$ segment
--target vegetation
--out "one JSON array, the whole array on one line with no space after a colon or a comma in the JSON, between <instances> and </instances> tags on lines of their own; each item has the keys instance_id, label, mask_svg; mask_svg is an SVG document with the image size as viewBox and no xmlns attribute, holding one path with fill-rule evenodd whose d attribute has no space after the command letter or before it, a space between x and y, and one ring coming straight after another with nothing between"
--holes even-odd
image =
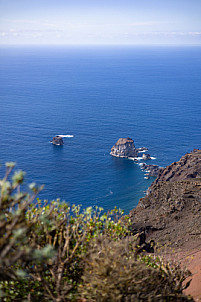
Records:
<instances>
[{"instance_id":1,"label":"vegetation","mask_svg":"<svg viewBox=\"0 0 201 302\"><path fill-rule=\"evenodd\" d=\"M20 171L13 173L14 163L7 163L5 176L0 182L1 192L0 201L0 301L51 301L55 302L74 301L126 301L194 301L183 295L183 289L189 284L183 285L184 280L189 276L189 272L182 270L178 264L173 266L163 262L161 258L144 254L137 255L138 248L136 242L136 237L129 232L129 219L121 219L123 212L117 208L107 213L103 213L103 209L90 207L81 211L80 206L71 206L58 200L49 202L35 199L42 188L32 183L29 187L30 193L22 192L21 188L24 178L24 173Z\"/></svg>"}]
</instances>

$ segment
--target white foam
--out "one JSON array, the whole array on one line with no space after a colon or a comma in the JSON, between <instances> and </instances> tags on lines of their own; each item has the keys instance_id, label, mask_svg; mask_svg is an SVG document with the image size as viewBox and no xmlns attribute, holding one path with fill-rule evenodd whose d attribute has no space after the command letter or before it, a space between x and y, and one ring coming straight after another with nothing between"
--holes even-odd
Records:
<instances>
[{"instance_id":1,"label":"white foam","mask_svg":"<svg viewBox=\"0 0 201 302\"><path fill-rule=\"evenodd\" d=\"M153 157L149 157L153 160L157 159L154 157Z\"/></svg>"},{"instance_id":2,"label":"white foam","mask_svg":"<svg viewBox=\"0 0 201 302\"><path fill-rule=\"evenodd\" d=\"M133 157L132 157L128 157L129 160L133 160L134 161L138 159Z\"/></svg>"},{"instance_id":3,"label":"white foam","mask_svg":"<svg viewBox=\"0 0 201 302\"><path fill-rule=\"evenodd\" d=\"M51 141L50 143L54 145L61 146L61 144L56 144Z\"/></svg>"},{"instance_id":4,"label":"white foam","mask_svg":"<svg viewBox=\"0 0 201 302\"><path fill-rule=\"evenodd\" d=\"M75 136L73 135L56 135L59 137L63 138L68 137L68 138L73 137Z\"/></svg>"},{"instance_id":5,"label":"white foam","mask_svg":"<svg viewBox=\"0 0 201 302\"><path fill-rule=\"evenodd\" d=\"M138 153L144 153L148 151L149 150L140 150L142 151L138 151Z\"/></svg>"}]
</instances>

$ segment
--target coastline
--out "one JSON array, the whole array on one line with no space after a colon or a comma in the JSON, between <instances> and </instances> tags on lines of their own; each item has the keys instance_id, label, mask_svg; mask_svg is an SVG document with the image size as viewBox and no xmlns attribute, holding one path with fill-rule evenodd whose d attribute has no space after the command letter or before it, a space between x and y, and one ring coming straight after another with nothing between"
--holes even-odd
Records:
<instances>
[{"instance_id":1,"label":"coastline","mask_svg":"<svg viewBox=\"0 0 201 302\"><path fill-rule=\"evenodd\" d=\"M201 194L201 150L196 149L181 157L179 161L173 163L161 170L158 176L148 189L146 196L140 199L138 205L130 212L129 216L132 222L131 228L134 233L145 232L146 240L158 243L161 248L160 254L167 260L180 261L183 267L187 267L192 273L192 284L187 288L186 293L192 295L196 301L201 301L201 292L200 288L201 280Z\"/></svg>"}]
</instances>

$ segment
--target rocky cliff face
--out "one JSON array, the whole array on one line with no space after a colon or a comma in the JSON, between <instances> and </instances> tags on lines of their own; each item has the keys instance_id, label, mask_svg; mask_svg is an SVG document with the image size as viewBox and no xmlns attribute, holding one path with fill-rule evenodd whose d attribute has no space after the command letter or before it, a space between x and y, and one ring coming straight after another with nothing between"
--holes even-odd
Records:
<instances>
[{"instance_id":1,"label":"rocky cliff face","mask_svg":"<svg viewBox=\"0 0 201 302\"><path fill-rule=\"evenodd\" d=\"M162 181L178 181L186 179L199 178L201 178L201 150L196 150L196 148L193 152L185 154L178 162L175 162L163 169L161 169L159 174L157 178L154 183L155 184Z\"/></svg>"},{"instance_id":2,"label":"rocky cliff face","mask_svg":"<svg viewBox=\"0 0 201 302\"><path fill-rule=\"evenodd\" d=\"M140 200L138 206L130 212L130 217L133 222L132 228L134 232L145 230L149 239L153 239L162 243L167 243L173 246L182 246L188 244L201 244L201 150L194 150L194 151L183 156L179 161L174 163L161 170L156 180L150 187L146 196Z\"/></svg>"},{"instance_id":3,"label":"rocky cliff face","mask_svg":"<svg viewBox=\"0 0 201 302\"><path fill-rule=\"evenodd\" d=\"M111 149L111 155L117 157L122 157L126 158L131 157L137 157L137 153L138 154L136 147L135 149L134 141L130 138L120 138L116 143Z\"/></svg>"},{"instance_id":4,"label":"rocky cliff face","mask_svg":"<svg viewBox=\"0 0 201 302\"><path fill-rule=\"evenodd\" d=\"M144 163L142 163L141 168L141 169L146 171L148 176L158 177L159 174L162 168L157 165L148 165Z\"/></svg>"}]
</instances>

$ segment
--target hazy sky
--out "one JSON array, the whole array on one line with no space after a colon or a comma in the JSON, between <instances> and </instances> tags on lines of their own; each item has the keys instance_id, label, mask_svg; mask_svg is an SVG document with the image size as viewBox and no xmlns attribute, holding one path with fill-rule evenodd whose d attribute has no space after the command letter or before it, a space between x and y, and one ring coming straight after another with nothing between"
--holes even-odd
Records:
<instances>
[{"instance_id":1,"label":"hazy sky","mask_svg":"<svg viewBox=\"0 0 201 302\"><path fill-rule=\"evenodd\" d=\"M3 44L193 44L197 44L201 45L201 0L70 0L0 0L0 43Z\"/></svg>"}]
</instances>

